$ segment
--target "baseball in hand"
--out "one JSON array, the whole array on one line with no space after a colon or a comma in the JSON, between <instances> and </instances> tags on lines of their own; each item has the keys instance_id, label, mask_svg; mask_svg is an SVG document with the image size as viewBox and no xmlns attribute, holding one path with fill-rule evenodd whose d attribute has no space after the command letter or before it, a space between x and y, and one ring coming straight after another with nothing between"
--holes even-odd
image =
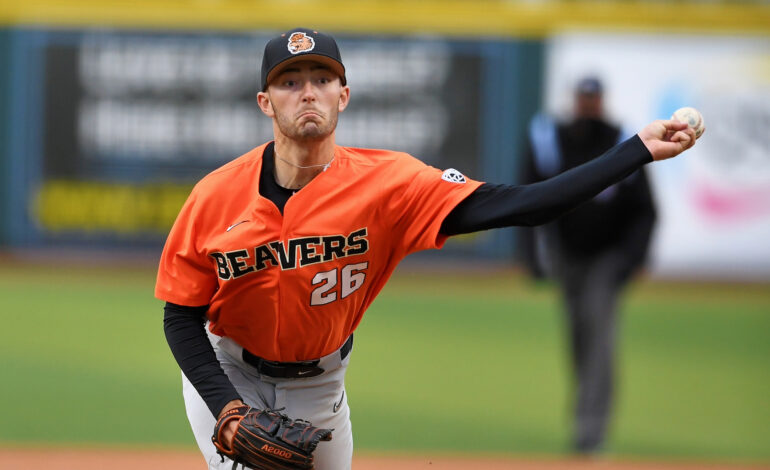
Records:
<instances>
[{"instance_id":1,"label":"baseball in hand","mask_svg":"<svg viewBox=\"0 0 770 470\"><path fill-rule=\"evenodd\" d=\"M694 130L696 138L699 138L705 130L705 124L702 116L699 111L691 107L682 107L675 111L671 118L672 119L688 124L688 126Z\"/></svg>"}]
</instances>

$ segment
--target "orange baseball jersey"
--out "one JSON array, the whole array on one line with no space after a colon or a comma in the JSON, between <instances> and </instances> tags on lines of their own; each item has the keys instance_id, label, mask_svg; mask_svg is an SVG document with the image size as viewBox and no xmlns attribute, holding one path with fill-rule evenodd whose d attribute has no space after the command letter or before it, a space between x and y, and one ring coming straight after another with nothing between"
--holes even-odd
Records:
<instances>
[{"instance_id":1,"label":"orange baseball jersey","mask_svg":"<svg viewBox=\"0 0 770 470\"><path fill-rule=\"evenodd\" d=\"M210 173L195 186L172 227L161 257L155 292L157 298L185 306L209 305L208 316L212 333L229 337L255 355L274 361L299 361L319 358L339 348L356 328L366 310L383 287L397 265L407 254L425 249L442 247L447 237L438 232L446 215L481 184L451 169L442 172L406 154L383 150L336 147L332 165L289 199L282 215L274 203L258 194L259 178L266 143Z\"/></svg>"}]
</instances>

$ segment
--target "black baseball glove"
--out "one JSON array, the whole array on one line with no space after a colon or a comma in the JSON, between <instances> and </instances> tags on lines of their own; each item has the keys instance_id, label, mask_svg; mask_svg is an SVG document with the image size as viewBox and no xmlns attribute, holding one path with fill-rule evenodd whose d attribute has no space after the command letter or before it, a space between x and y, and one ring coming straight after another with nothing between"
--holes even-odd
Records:
<instances>
[{"instance_id":1,"label":"black baseball glove","mask_svg":"<svg viewBox=\"0 0 770 470\"><path fill-rule=\"evenodd\" d=\"M238 463L253 470L278 470L313 469L313 452L320 441L329 441L332 437L332 430L314 427L310 422L302 420L293 420L275 410L262 410L243 405L230 410L220 417L216 424L212 440L220 455L226 456L235 462L233 469ZM232 419L239 422L230 449L223 444L221 432Z\"/></svg>"}]
</instances>

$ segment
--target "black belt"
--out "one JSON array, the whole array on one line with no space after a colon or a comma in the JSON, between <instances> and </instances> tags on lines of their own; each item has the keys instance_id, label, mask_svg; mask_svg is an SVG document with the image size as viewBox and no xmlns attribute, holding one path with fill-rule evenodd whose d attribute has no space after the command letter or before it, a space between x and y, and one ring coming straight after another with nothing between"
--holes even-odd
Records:
<instances>
[{"instance_id":1,"label":"black belt","mask_svg":"<svg viewBox=\"0 0 770 470\"><path fill-rule=\"evenodd\" d=\"M242 354L243 361L257 369L261 374L275 378L301 378L314 377L323 373L324 369L318 366L321 360L294 362L279 362L266 360L251 353L244 348ZM340 349L339 349L341 360L345 359L352 349L353 343L353 337L352 333Z\"/></svg>"}]
</instances>

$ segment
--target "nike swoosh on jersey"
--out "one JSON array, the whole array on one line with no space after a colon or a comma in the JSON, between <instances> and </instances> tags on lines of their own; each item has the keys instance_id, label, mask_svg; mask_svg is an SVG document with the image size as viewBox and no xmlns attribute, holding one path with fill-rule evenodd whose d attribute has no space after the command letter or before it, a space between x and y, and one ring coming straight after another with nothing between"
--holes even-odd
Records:
<instances>
[{"instance_id":1,"label":"nike swoosh on jersey","mask_svg":"<svg viewBox=\"0 0 770 470\"><path fill-rule=\"evenodd\" d=\"M333 408L333 412L336 413L340 408L344 399L345 393L343 389L342 395L339 401L340 402L334 403Z\"/></svg>"},{"instance_id":2,"label":"nike swoosh on jersey","mask_svg":"<svg viewBox=\"0 0 770 470\"><path fill-rule=\"evenodd\" d=\"M242 220L242 221L235 223L229 226L226 230L226 232L228 232L235 227L243 223L248 222L250 221L248 220Z\"/></svg>"}]
</instances>

